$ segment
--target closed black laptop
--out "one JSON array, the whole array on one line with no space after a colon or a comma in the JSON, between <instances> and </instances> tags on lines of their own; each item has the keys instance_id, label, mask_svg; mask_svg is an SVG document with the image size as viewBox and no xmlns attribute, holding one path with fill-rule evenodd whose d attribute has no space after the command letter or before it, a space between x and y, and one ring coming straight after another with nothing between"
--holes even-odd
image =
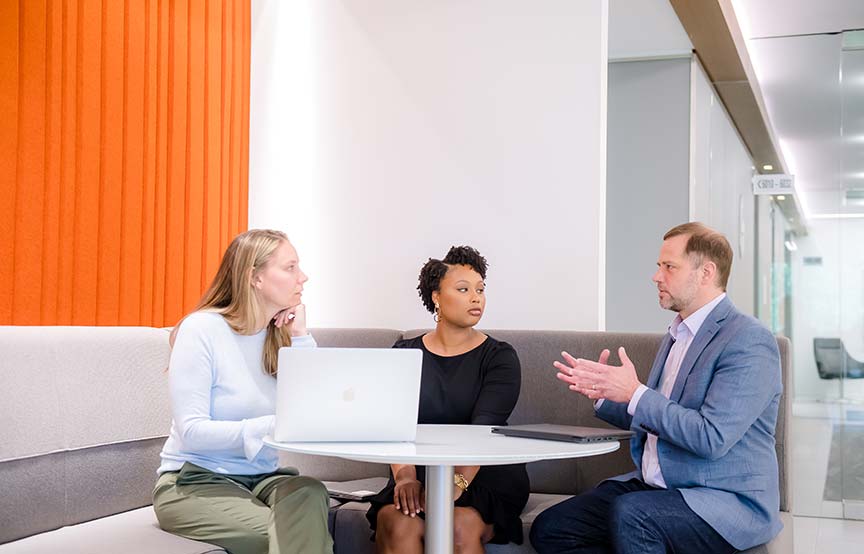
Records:
<instances>
[{"instance_id":1,"label":"closed black laptop","mask_svg":"<svg viewBox=\"0 0 864 554\"><path fill-rule=\"evenodd\" d=\"M634 433L630 431L589 427L548 424L528 424L511 426L493 427L491 432L508 436L561 441L581 443L600 442L629 439Z\"/></svg>"}]
</instances>

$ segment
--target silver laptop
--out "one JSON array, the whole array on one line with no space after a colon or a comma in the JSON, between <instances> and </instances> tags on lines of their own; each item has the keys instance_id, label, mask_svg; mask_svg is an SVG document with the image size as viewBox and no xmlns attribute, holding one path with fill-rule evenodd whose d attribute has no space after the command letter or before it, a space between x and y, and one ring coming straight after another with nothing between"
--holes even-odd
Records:
<instances>
[{"instance_id":1,"label":"silver laptop","mask_svg":"<svg viewBox=\"0 0 864 554\"><path fill-rule=\"evenodd\" d=\"M414 441L416 437L422 358L422 351L415 349L327 348L286 348L280 348L278 363L275 439L281 442L368 441Z\"/></svg>"},{"instance_id":2,"label":"silver laptop","mask_svg":"<svg viewBox=\"0 0 864 554\"><path fill-rule=\"evenodd\" d=\"M601 442L616 440L625 440L631 438L634 433L630 431L614 429L550 424L527 424L510 426L496 427L492 428L493 433L516 437L541 439L580 443Z\"/></svg>"}]
</instances>

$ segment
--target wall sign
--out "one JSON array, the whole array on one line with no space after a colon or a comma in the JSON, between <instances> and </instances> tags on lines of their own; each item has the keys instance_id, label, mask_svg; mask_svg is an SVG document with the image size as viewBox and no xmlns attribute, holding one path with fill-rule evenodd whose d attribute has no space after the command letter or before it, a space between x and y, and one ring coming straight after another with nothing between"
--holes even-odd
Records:
<instances>
[{"instance_id":1,"label":"wall sign","mask_svg":"<svg viewBox=\"0 0 864 554\"><path fill-rule=\"evenodd\" d=\"M794 176L782 174L768 174L764 175L757 175L753 177L752 182L754 195L770 195L793 194L794 190Z\"/></svg>"}]
</instances>

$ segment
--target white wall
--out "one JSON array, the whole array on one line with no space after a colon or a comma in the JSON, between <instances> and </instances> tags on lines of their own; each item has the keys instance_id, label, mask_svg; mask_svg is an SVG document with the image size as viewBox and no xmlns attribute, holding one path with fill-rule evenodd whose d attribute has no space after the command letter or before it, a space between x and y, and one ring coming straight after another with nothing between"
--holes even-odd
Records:
<instances>
[{"instance_id":1,"label":"white wall","mask_svg":"<svg viewBox=\"0 0 864 554\"><path fill-rule=\"evenodd\" d=\"M487 314L481 326L511 328L602 329L604 325L605 146L607 47L607 5L606 0L526 2L515 0L436 1L418 0L312 0L289 2L253 0L249 225L282 228L293 238L310 278L305 298L312 326L414 327L432 325L431 317L423 310L415 290L418 269L428 257L442 257L452 244L471 244L489 259Z\"/></svg>"},{"instance_id":2,"label":"white wall","mask_svg":"<svg viewBox=\"0 0 864 554\"><path fill-rule=\"evenodd\" d=\"M660 58L684 56L689 57L692 51L692 44L677 15L668 0L609 0L609 60Z\"/></svg>"},{"instance_id":3,"label":"white wall","mask_svg":"<svg viewBox=\"0 0 864 554\"><path fill-rule=\"evenodd\" d=\"M673 225L687 221L689 214L690 90L691 71L689 58L611 63L609 70L607 206L607 330L621 332L663 332L673 315L659 307L656 288L650 277L656 272L656 262L663 235Z\"/></svg>"},{"instance_id":4,"label":"white wall","mask_svg":"<svg viewBox=\"0 0 864 554\"><path fill-rule=\"evenodd\" d=\"M727 292L738 309L751 315L755 313L754 264L755 236L755 203L752 191L752 161L746 148L696 59L692 62L691 117L690 219L703 223L725 234L735 252Z\"/></svg>"},{"instance_id":5,"label":"white wall","mask_svg":"<svg viewBox=\"0 0 864 554\"><path fill-rule=\"evenodd\" d=\"M727 291L741 311L753 314L755 307L755 203L751 184L752 166L749 154L697 60L689 55L685 58L618 62L611 64L609 86L609 150L607 240L607 321L610 331L661 331L671 317L657 306L656 293L650 279L661 237L670 227L689 220L700 221L724 233L729 240L734 252L733 267Z\"/></svg>"},{"instance_id":6,"label":"white wall","mask_svg":"<svg viewBox=\"0 0 864 554\"><path fill-rule=\"evenodd\" d=\"M864 219L832 220L809 220L807 237L796 238L798 250L793 253L792 267L793 277L793 307L795 394L797 399L814 399L837 398L840 393L839 380L821 380L817 374L813 350L813 337L840 337L852 358L864 361L864 248ZM846 381L845 397L864 400L864 378ZM822 265L803 265L803 257L822 257Z\"/></svg>"}]
</instances>

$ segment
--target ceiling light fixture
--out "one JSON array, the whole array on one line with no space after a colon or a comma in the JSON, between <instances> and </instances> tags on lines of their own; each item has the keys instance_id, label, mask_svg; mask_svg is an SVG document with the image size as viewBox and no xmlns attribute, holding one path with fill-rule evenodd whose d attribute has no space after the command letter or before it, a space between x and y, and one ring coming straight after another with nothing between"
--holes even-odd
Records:
<instances>
[{"instance_id":1,"label":"ceiling light fixture","mask_svg":"<svg viewBox=\"0 0 864 554\"><path fill-rule=\"evenodd\" d=\"M777 197L776 195L776 200L780 201L784 201L786 198L786 196L784 195L778 195Z\"/></svg>"},{"instance_id":2,"label":"ceiling light fixture","mask_svg":"<svg viewBox=\"0 0 864 554\"><path fill-rule=\"evenodd\" d=\"M762 166L762 169L765 171L771 171L774 169L773 165L769 164L766 164Z\"/></svg>"}]
</instances>

